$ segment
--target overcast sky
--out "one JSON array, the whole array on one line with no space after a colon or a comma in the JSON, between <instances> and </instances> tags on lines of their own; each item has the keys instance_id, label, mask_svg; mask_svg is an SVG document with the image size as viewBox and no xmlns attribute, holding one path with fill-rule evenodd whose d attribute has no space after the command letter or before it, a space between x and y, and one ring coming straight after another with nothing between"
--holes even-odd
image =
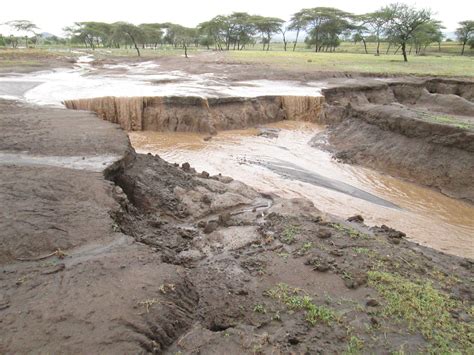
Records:
<instances>
[{"instance_id":1,"label":"overcast sky","mask_svg":"<svg viewBox=\"0 0 474 355\"><path fill-rule=\"evenodd\" d=\"M208 0L113 0L80 0L76 1L58 0L3 0L0 9L0 24L13 20L23 19L32 21L40 27L41 32L48 32L58 35L62 35L62 28L75 22L84 21L94 21L109 22L124 21L137 24L155 22L172 22L192 27L219 14L229 14L234 11L243 11L252 14L277 17L288 20L292 14L303 8L322 6L336 7L343 10L359 14L375 10L382 6L397 1L383 0L364 0L360 1L348 0ZM436 18L443 22L447 33L455 30L459 21L474 19L474 0L419 0L415 1L401 0L403 2L422 8L431 8L436 14ZM10 34L5 26L0 26L0 34Z\"/></svg>"}]
</instances>

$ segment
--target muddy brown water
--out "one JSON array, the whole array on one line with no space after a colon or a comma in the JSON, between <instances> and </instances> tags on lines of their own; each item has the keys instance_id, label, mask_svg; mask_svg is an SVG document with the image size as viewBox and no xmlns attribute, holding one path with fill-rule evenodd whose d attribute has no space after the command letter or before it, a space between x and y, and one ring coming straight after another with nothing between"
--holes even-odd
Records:
<instances>
[{"instance_id":1,"label":"muddy brown water","mask_svg":"<svg viewBox=\"0 0 474 355\"><path fill-rule=\"evenodd\" d=\"M212 174L222 173L244 182L262 192L271 192L286 198L303 197L310 199L323 212L345 218L355 214L362 214L368 225L386 224L394 228L404 231L409 239L445 252L466 257L474 257L474 207L468 203L448 197L436 191L365 168L339 163L333 160L328 152L313 148L307 144L314 134L323 131L325 127L310 123L286 121L265 126L280 129L277 139L258 136L259 129L251 129L221 132L210 140L205 142L202 135L193 133L129 132L132 144L138 152L158 154L167 161L179 163L188 162L199 171L204 170Z\"/></svg>"}]
</instances>

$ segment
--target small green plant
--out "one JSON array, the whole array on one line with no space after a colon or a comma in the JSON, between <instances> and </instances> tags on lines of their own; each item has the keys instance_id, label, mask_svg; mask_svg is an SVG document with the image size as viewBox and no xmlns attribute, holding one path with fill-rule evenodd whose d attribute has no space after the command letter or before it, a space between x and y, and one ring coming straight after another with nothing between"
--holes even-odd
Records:
<instances>
[{"instance_id":1,"label":"small green plant","mask_svg":"<svg viewBox=\"0 0 474 355\"><path fill-rule=\"evenodd\" d=\"M282 241L287 244L291 244L295 241L295 237L299 232L299 231L298 227L294 226L289 226L285 228L282 234Z\"/></svg>"},{"instance_id":2,"label":"small green plant","mask_svg":"<svg viewBox=\"0 0 474 355\"><path fill-rule=\"evenodd\" d=\"M323 306L317 305L313 302L312 298L306 295L301 295L302 290L296 288L292 288L282 282L275 287L267 291L266 295L283 303L289 310L294 311L305 310L305 320L312 326L316 325L320 321L328 323L336 319L336 316L330 308Z\"/></svg>"},{"instance_id":3,"label":"small green plant","mask_svg":"<svg viewBox=\"0 0 474 355\"><path fill-rule=\"evenodd\" d=\"M354 228L345 226L339 223L331 223L331 226L335 229L346 234L350 237L352 238L356 238L369 239L369 235L360 232L355 229Z\"/></svg>"},{"instance_id":4,"label":"small green plant","mask_svg":"<svg viewBox=\"0 0 474 355\"><path fill-rule=\"evenodd\" d=\"M277 254L279 256L285 260L287 260L290 255L289 253L285 252L281 252Z\"/></svg>"},{"instance_id":5,"label":"small green plant","mask_svg":"<svg viewBox=\"0 0 474 355\"><path fill-rule=\"evenodd\" d=\"M359 339L358 337L353 335L352 337L351 335L347 348L347 352L346 350L345 354L359 354L363 348L364 344L363 340Z\"/></svg>"},{"instance_id":6,"label":"small green plant","mask_svg":"<svg viewBox=\"0 0 474 355\"><path fill-rule=\"evenodd\" d=\"M171 292L175 291L175 285L173 284L167 284L169 283L160 285L159 290L162 294L168 294L166 293Z\"/></svg>"},{"instance_id":7,"label":"small green plant","mask_svg":"<svg viewBox=\"0 0 474 355\"><path fill-rule=\"evenodd\" d=\"M300 250L298 252L299 255L303 255L307 253L313 246L313 243L311 242L308 242L304 243Z\"/></svg>"},{"instance_id":8,"label":"small green plant","mask_svg":"<svg viewBox=\"0 0 474 355\"><path fill-rule=\"evenodd\" d=\"M259 304L258 304L254 306L254 312L264 314L268 313L267 312L263 305Z\"/></svg>"},{"instance_id":9,"label":"small green plant","mask_svg":"<svg viewBox=\"0 0 474 355\"><path fill-rule=\"evenodd\" d=\"M359 247L355 247L354 250L357 254L369 254L370 250L367 248Z\"/></svg>"},{"instance_id":10,"label":"small green plant","mask_svg":"<svg viewBox=\"0 0 474 355\"><path fill-rule=\"evenodd\" d=\"M279 321L281 321L281 316L279 311L276 311L274 315L272 316L272 320Z\"/></svg>"},{"instance_id":11,"label":"small green plant","mask_svg":"<svg viewBox=\"0 0 474 355\"><path fill-rule=\"evenodd\" d=\"M115 222L112 222L112 228L113 232L120 232L121 230L121 229L117 222L113 221Z\"/></svg>"}]
</instances>

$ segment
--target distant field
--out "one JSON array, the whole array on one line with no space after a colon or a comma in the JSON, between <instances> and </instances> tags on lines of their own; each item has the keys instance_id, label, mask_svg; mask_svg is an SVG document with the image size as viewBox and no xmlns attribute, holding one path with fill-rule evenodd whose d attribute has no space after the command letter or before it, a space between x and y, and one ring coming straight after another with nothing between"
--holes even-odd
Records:
<instances>
[{"instance_id":1,"label":"distant field","mask_svg":"<svg viewBox=\"0 0 474 355\"><path fill-rule=\"evenodd\" d=\"M456 42L442 42L440 47L435 43L427 47L424 54L431 55L460 55L461 51L461 45ZM362 42L356 44L352 42L342 42L340 46L336 48L336 52L358 53L365 54L364 46ZM303 43L298 43L296 47L296 51L300 52L314 52L314 47L309 48ZM283 43L271 43L270 48L271 51L284 51ZM367 51L371 54L375 54L377 44L372 42L367 42ZM385 54L390 45L385 42L381 42L380 47L380 53ZM474 55L474 50L466 46L465 51L465 55ZM248 48L248 50L259 50L262 46L256 45ZM392 45L390 48L389 54L393 54L397 47ZM287 50L292 52L293 48L293 43L288 43ZM408 46L406 51L410 51L410 46ZM413 47L412 53L413 55L415 51ZM397 54L401 54L399 50Z\"/></svg>"},{"instance_id":2,"label":"distant field","mask_svg":"<svg viewBox=\"0 0 474 355\"><path fill-rule=\"evenodd\" d=\"M372 73L405 74L449 76L463 76L474 77L474 57L470 56L458 56L450 55L436 56L432 55L420 56L409 56L408 63L403 62L402 55L380 55L337 52L333 53L296 52L272 51L267 52L246 50L248 51L232 51L228 53L230 59L238 62L257 63L273 65L287 69L304 70L337 71Z\"/></svg>"},{"instance_id":3,"label":"distant field","mask_svg":"<svg viewBox=\"0 0 474 355\"><path fill-rule=\"evenodd\" d=\"M365 54L363 45L345 42L333 53L315 53L312 49L308 49L303 43L299 43L295 52L292 51L292 45L288 44L288 51L284 52L282 43L272 43L269 51L262 51L259 44L241 51L235 51L223 52L228 61L235 62L266 64L290 70L303 71L334 71L372 73L428 75L474 77L474 50L466 49L466 56L459 56L460 47L458 43L452 42L443 42L440 51L437 45L427 48L426 55L409 55L408 63L403 62L401 53L386 55L387 43L382 43L380 48L381 56L374 56L376 43L368 43L369 54ZM137 58L135 49L127 47L118 49L98 48L94 51L88 48L72 48L51 46L28 49L20 49L0 48L0 69L41 66L48 62L52 66L54 61L69 62L73 58L90 52L95 58L100 59L119 57L130 58ZM160 46L156 49L141 49L142 58L150 59L166 56L183 56L183 49L170 46ZM193 46L188 48L188 52L191 56L207 50Z\"/></svg>"}]
</instances>

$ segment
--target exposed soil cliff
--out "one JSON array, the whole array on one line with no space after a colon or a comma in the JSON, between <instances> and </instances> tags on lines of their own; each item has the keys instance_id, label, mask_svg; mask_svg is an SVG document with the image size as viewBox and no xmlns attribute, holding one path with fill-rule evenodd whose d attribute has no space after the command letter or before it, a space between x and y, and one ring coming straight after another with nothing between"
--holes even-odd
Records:
<instances>
[{"instance_id":1,"label":"exposed soil cliff","mask_svg":"<svg viewBox=\"0 0 474 355\"><path fill-rule=\"evenodd\" d=\"M108 97L65 101L65 106L70 109L85 110L96 112L102 118L111 122L120 124L123 129L132 131L137 130L193 132L213 133L220 130L236 129L251 127L256 125L280 121L284 119L314 121L318 119L323 101L323 97L289 97L262 96L254 98L241 98L237 97L225 98L175 97Z\"/></svg>"},{"instance_id":2,"label":"exposed soil cliff","mask_svg":"<svg viewBox=\"0 0 474 355\"><path fill-rule=\"evenodd\" d=\"M435 79L419 82L395 81L376 85L336 87L324 90L325 103L321 120L329 125L328 135L329 145L325 144L325 139L320 135L311 140L313 145L322 146L334 151L336 157L344 162L361 164L438 189L449 195L474 202L474 82Z\"/></svg>"}]
</instances>

